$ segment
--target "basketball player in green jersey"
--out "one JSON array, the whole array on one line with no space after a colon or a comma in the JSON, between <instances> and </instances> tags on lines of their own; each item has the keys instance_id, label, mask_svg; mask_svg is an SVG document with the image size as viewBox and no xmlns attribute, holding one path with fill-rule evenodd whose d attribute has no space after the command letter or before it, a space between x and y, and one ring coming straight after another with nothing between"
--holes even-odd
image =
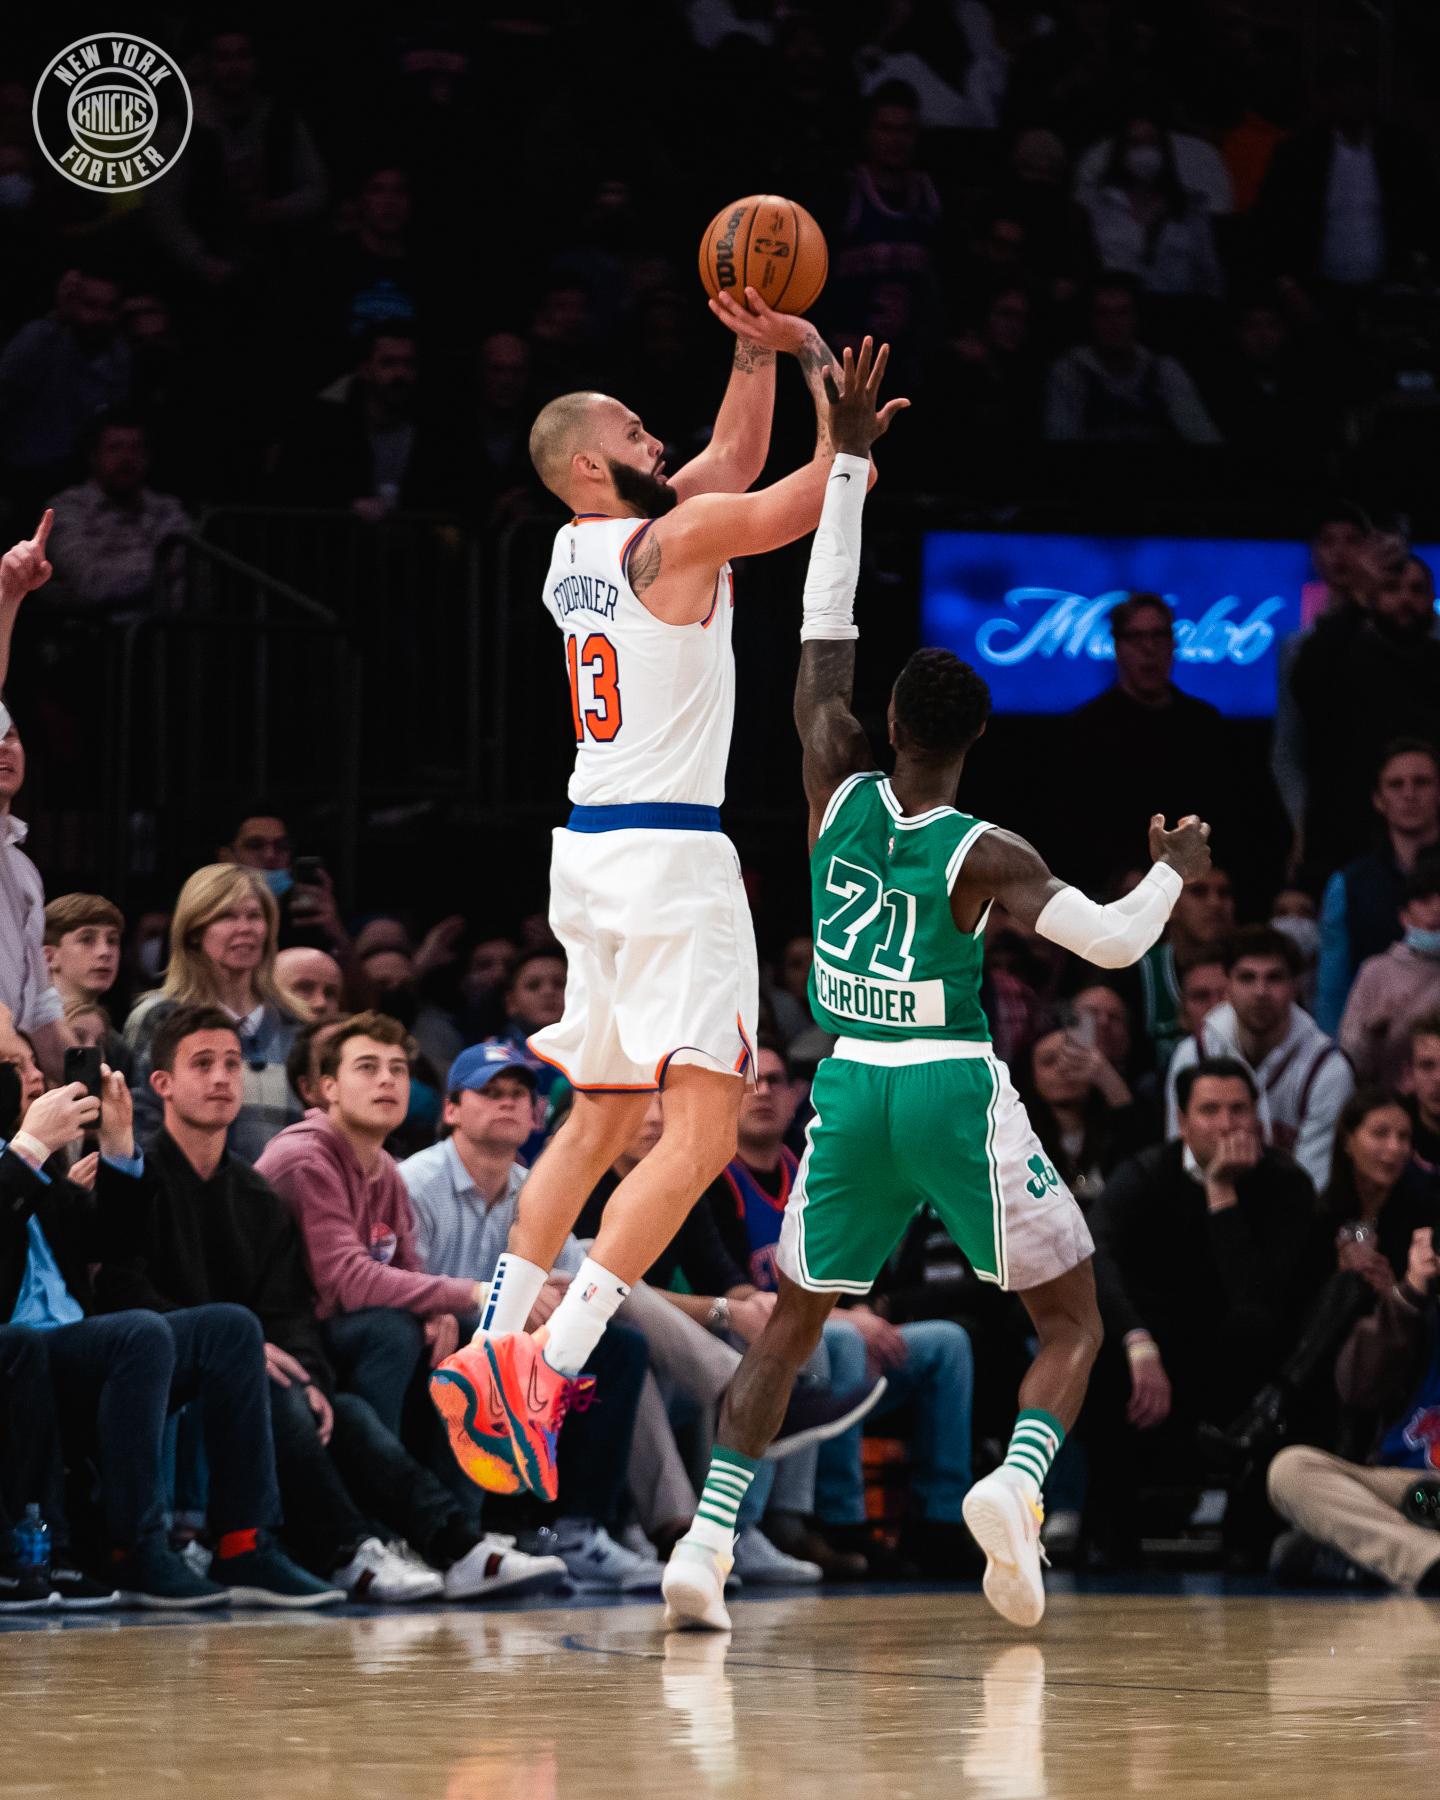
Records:
<instances>
[{"instance_id":1,"label":"basketball player in green jersey","mask_svg":"<svg viewBox=\"0 0 1440 1800\"><path fill-rule=\"evenodd\" d=\"M967 1494L963 1516L986 1555L985 1596L1013 1624L1035 1625L1043 1614L1040 1488L1081 1407L1101 1336L1086 1223L1037 1138L1003 1064L995 1058L979 997L985 920L994 902L1064 948L1107 969L1134 964L1159 937L1183 884L1209 867L1209 826L1190 816L1171 832L1159 816L1149 824L1153 868L1129 896L1103 907L1057 879L1025 840L962 813L954 804L967 752L985 730L990 698L981 677L946 650L919 650L900 673L888 709L894 776L874 772L868 739L851 711L856 631L852 618L869 447L879 433L874 381L858 383L847 357L842 390L827 376L835 459L807 578L796 706L809 808L815 952L810 988L813 1015L840 1037L813 1082L814 1117L780 1232L780 1296L765 1330L748 1350L725 1399L712 1464L694 1524L665 1569L666 1625L729 1628L723 1597L738 1506L783 1415L794 1380L840 1295L864 1295L920 1207L932 1207L982 1279L1021 1293L1041 1346L1021 1386L1019 1415L1004 1463Z\"/></svg>"}]
</instances>

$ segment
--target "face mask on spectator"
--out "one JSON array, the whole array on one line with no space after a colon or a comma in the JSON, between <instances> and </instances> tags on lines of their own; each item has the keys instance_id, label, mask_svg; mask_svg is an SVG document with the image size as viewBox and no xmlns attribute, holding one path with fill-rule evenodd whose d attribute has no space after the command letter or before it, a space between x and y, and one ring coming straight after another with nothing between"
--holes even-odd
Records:
<instances>
[{"instance_id":1,"label":"face mask on spectator","mask_svg":"<svg viewBox=\"0 0 1440 1800\"><path fill-rule=\"evenodd\" d=\"M1137 180L1147 182L1154 182L1160 177L1165 162L1162 153L1157 146L1141 144L1128 147L1124 155L1124 164L1127 172Z\"/></svg>"},{"instance_id":2,"label":"face mask on spectator","mask_svg":"<svg viewBox=\"0 0 1440 1800\"><path fill-rule=\"evenodd\" d=\"M1407 926L1404 933L1405 945L1421 955L1435 959L1440 959L1440 930L1429 930L1412 926Z\"/></svg>"},{"instance_id":3,"label":"face mask on spectator","mask_svg":"<svg viewBox=\"0 0 1440 1800\"><path fill-rule=\"evenodd\" d=\"M1286 915L1270 920L1272 928L1289 938L1308 966L1318 959L1320 947L1320 927L1318 921L1303 917Z\"/></svg>"},{"instance_id":4,"label":"face mask on spectator","mask_svg":"<svg viewBox=\"0 0 1440 1800\"><path fill-rule=\"evenodd\" d=\"M272 895L278 900L282 899L294 885L293 873L287 868L281 869L267 869L260 872Z\"/></svg>"}]
</instances>

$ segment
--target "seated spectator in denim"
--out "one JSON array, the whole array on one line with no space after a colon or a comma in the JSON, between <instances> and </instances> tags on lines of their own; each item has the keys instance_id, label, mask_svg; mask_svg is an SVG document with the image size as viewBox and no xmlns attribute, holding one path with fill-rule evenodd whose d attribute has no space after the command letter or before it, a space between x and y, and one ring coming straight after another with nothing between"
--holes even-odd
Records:
<instances>
[{"instance_id":1,"label":"seated spectator in denim","mask_svg":"<svg viewBox=\"0 0 1440 1800\"><path fill-rule=\"evenodd\" d=\"M448 1136L399 1165L415 1217L415 1249L423 1267L489 1285L515 1217L527 1170L515 1159L532 1126L535 1077L528 1060L508 1042L494 1040L463 1051L448 1072L443 1120ZM562 1432L559 1451L560 1514L554 1523L558 1552L575 1580L586 1587L616 1591L659 1589L659 1565L619 1543L606 1527L619 1527L639 1395L649 1367L645 1341L639 1331L618 1323L603 1338L582 1372L596 1377L600 1406L570 1415ZM543 1325L585 1257L573 1236L565 1244L530 1321L532 1329Z\"/></svg>"},{"instance_id":2,"label":"seated spectator in denim","mask_svg":"<svg viewBox=\"0 0 1440 1800\"><path fill-rule=\"evenodd\" d=\"M253 1315L233 1305L204 1305L161 1314L143 1308L94 1317L90 1270L104 1256L104 1230L95 1198L71 1182L43 1174L46 1161L98 1122L101 1162L132 1172L144 1167L134 1139L131 1099L123 1075L105 1072L102 1108L77 1082L39 1096L0 1155L7 1201L0 1233L0 1317L36 1332L44 1344L70 1461L94 1459L99 1467L109 1563L104 1574L134 1605L201 1608L225 1603L307 1608L343 1598L290 1562L269 1537L280 1516L266 1389L266 1368L261 1327ZM168 1415L191 1400L200 1400L210 1480L209 1521L217 1548L209 1579L198 1575L170 1549L165 1532L164 1430Z\"/></svg>"},{"instance_id":3,"label":"seated spectator in denim","mask_svg":"<svg viewBox=\"0 0 1440 1800\"><path fill-rule=\"evenodd\" d=\"M87 1577L75 1561L65 1507L64 1474L60 1431L44 1335L28 1326L0 1325L0 1615L60 1607L66 1610L101 1610L120 1604L120 1590ZM33 1502L50 1530L51 1562L48 1577L20 1567L12 1549L12 1532ZM0 1152L0 1203L8 1207L23 1180L21 1159Z\"/></svg>"},{"instance_id":4,"label":"seated spectator in denim","mask_svg":"<svg viewBox=\"0 0 1440 1800\"><path fill-rule=\"evenodd\" d=\"M263 1329L272 1426L287 1542L307 1567L359 1599L400 1602L437 1596L464 1600L512 1590L536 1575L499 1540L481 1536L476 1509L465 1507L407 1451L359 1395L338 1393L315 1315L315 1300L294 1215L258 1173L225 1150L226 1132L241 1102L242 1060L238 1032L226 1013L197 1006L171 1013L156 1034L151 1082L164 1104L164 1126L148 1147L138 1176L103 1164L98 1195L108 1248L96 1287L103 1308L147 1307L160 1313L219 1301L248 1309ZM431 1567L419 1568L386 1541L398 1532Z\"/></svg>"},{"instance_id":5,"label":"seated spectator in denim","mask_svg":"<svg viewBox=\"0 0 1440 1800\"><path fill-rule=\"evenodd\" d=\"M453 1353L460 1341L460 1318L472 1321L483 1304L483 1287L476 1281L428 1274L415 1244L414 1218L403 1179L383 1145L407 1113L414 1042L398 1022L372 1010L329 1028L319 1059L319 1097L326 1111L313 1110L272 1140L255 1166L297 1216L315 1289L325 1345L342 1390L361 1394L391 1431L400 1432L405 1399L425 1349L432 1367Z\"/></svg>"},{"instance_id":6,"label":"seated spectator in denim","mask_svg":"<svg viewBox=\"0 0 1440 1800\"><path fill-rule=\"evenodd\" d=\"M888 1387L871 1416L877 1418L908 1404L916 1410L910 1445L920 1524L907 1538L906 1549L923 1568L941 1574L969 1564L969 1541L961 1520L960 1504L970 1484L972 1368L969 1339L963 1328L949 1320L926 1320L896 1328L863 1302L832 1313L823 1333L832 1386L843 1393L884 1374ZM711 1208L728 1252L762 1294L778 1290L776 1257L782 1221L799 1163L783 1142L799 1097L782 1052L762 1040L756 1051L756 1082L741 1101L737 1155L701 1200ZM814 1506L822 1544L865 1555L874 1545L865 1521L860 1424L820 1447Z\"/></svg>"},{"instance_id":7,"label":"seated spectator in denim","mask_svg":"<svg viewBox=\"0 0 1440 1800\"><path fill-rule=\"evenodd\" d=\"M118 615L171 604L179 598L174 552L161 553L167 538L190 531L192 523L181 502L173 495L156 493L147 486L150 464L146 430L139 420L112 413L97 423L91 435L88 480L58 493L50 503L56 517L48 549L55 569L54 599L99 614Z\"/></svg>"},{"instance_id":8,"label":"seated spectator in denim","mask_svg":"<svg viewBox=\"0 0 1440 1800\"><path fill-rule=\"evenodd\" d=\"M1223 441L1189 374L1174 357L1151 350L1141 340L1137 284L1128 276L1108 275L1096 282L1090 302L1088 341L1065 352L1051 366L1045 412L1045 436L1050 442L1098 445L1218 445Z\"/></svg>"},{"instance_id":9,"label":"seated spectator in denim","mask_svg":"<svg viewBox=\"0 0 1440 1800\"><path fill-rule=\"evenodd\" d=\"M1363 963L1354 981L1340 1026L1339 1041L1361 1082L1399 1088L1410 1065L1411 1030L1418 1020L1440 1011L1440 857L1429 857L1416 864L1405 880L1399 917L1404 932L1401 941Z\"/></svg>"},{"instance_id":10,"label":"seated spectator in denim","mask_svg":"<svg viewBox=\"0 0 1440 1800\"><path fill-rule=\"evenodd\" d=\"M102 1007L119 974L121 943L124 931L124 916L112 902L98 894L67 894L50 901L45 908L44 950L52 981L65 1006L67 1022L72 1019L72 1009L78 1005ZM112 1068L128 1071L124 1041L108 1024L102 1044L105 1060Z\"/></svg>"},{"instance_id":11,"label":"seated spectator in denim","mask_svg":"<svg viewBox=\"0 0 1440 1800\"><path fill-rule=\"evenodd\" d=\"M1337 1119L1354 1088L1354 1077L1345 1054L1294 1001L1300 961L1291 939L1270 927L1253 926L1237 931L1226 952L1228 998L1174 1054L1167 1082L1167 1132L1173 1137L1181 1132L1177 1084L1182 1072L1212 1057L1238 1058L1249 1071L1259 1097L1259 1119L1266 1142L1294 1155L1319 1190L1328 1182Z\"/></svg>"},{"instance_id":12,"label":"seated spectator in denim","mask_svg":"<svg viewBox=\"0 0 1440 1800\"><path fill-rule=\"evenodd\" d=\"M1090 1525L1116 1556L1129 1557L1138 1545L1138 1492L1145 1478L1195 1479L1195 1427L1203 1422L1224 1427L1279 1368L1309 1297L1317 1201L1312 1183L1291 1157L1263 1145L1254 1078L1244 1063L1209 1057L1180 1071L1176 1086L1180 1139L1142 1152L1117 1169L1088 1215L1096 1243L1096 1281L1107 1340L1086 1407L1086 1439L1091 1452Z\"/></svg>"},{"instance_id":13,"label":"seated spectator in denim","mask_svg":"<svg viewBox=\"0 0 1440 1800\"><path fill-rule=\"evenodd\" d=\"M187 879L177 900L170 931L170 955L163 986L137 1000L124 1029L141 1136L157 1130L162 1107L149 1084L151 1039L166 1016L180 1005L217 1005L232 1016L240 1032L245 1064L245 1100L229 1134L229 1149L253 1164L271 1138L299 1116L300 1108L288 1089L285 1062L303 1016L301 1007L276 980L275 969L279 917L276 902L261 876L248 867L217 863L199 869Z\"/></svg>"},{"instance_id":14,"label":"seated spectator in denim","mask_svg":"<svg viewBox=\"0 0 1440 1800\"><path fill-rule=\"evenodd\" d=\"M1413 1230L1403 1276L1380 1292L1373 1313L1356 1323L1336 1362L1335 1381L1343 1408L1378 1419L1367 1463L1361 1464L1304 1444L1283 1448L1269 1465L1267 1484L1271 1505L1294 1529L1276 1542L1270 1569L1280 1586L1359 1587L1381 1584L1402 1593L1440 1594L1440 1536L1433 1527L1440 1482L1440 1265L1434 1245L1434 1226Z\"/></svg>"},{"instance_id":15,"label":"seated spectator in denim","mask_svg":"<svg viewBox=\"0 0 1440 1800\"><path fill-rule=\"evenodd\" d=\"M1363 961L1382 952L1400 936L1398 917L1404 881L1419 859L1440 844L1440 759L1433 745L1419 740L1396 740L1383 751L1372 797L1373 808L1385 830L1382 842L1332 875L1324 891L1321 915L1321 943L1315 1015L1323 1030L1338 1030L1351 984Z\"/></svg>"}]
</instances>

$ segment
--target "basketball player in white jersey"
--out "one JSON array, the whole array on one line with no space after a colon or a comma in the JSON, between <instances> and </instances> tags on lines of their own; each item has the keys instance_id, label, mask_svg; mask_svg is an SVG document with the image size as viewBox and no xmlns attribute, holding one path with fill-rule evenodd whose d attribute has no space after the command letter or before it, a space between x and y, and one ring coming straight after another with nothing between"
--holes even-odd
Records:
<instances>
[{"instance_id":1,"label":"basketball player in white jersey","mask_svg":"<svg viewBox=\"0 0 1440 1800\"><path fill-rule=\"evenodd\" d=\"M731 558L776 549L816 529L832 462L822 375L835 359L805 321L770 312L749 289L750 313L724 297L711 307L741 338L711 447L667 481L661 443L622 402L593 392L563 396L540 412L529 443L536 470L573 515L558 533L543 598L563 635L577 748L568 824L554 833L550 922L569 959L564 1017L529 1040L534 1053L563 1071L574 1090L573 1109L526 1183L507 1252L499 1260L476 1342L437 1369L430 1388L461 1466L482 1486L505 1493L520 1485L554 1499L556 1437L583 1368L616 1308L664 1249L703 1190L735 1153L738 1110L752 1057L758 1000L757 954L738 858L719 821L734 712ZM655 1090L666 1093L663 1137L611 1197L596 1241L538 1342L523 1328L586 1197L633 1137ZM768 446L776 349L798 355L817 403L816 457L783 480L750 495ZM865 378L884 369L867 339L858 364ZM906 402L890 401L884 423Z\"/></svg>"}]
</instances>

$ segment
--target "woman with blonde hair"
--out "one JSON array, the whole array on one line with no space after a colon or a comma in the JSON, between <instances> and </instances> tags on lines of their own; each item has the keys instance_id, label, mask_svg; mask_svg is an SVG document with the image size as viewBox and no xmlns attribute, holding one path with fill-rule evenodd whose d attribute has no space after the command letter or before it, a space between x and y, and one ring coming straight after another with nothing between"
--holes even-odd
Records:
<instances>
[{"instance_id":1,"label":"woman with blonde hair","mask_svg":"<svg viewBox=\"0 0 1440 1800\"><path fill-rule=\"evenodd\" d=\"M220 1007L233 1018L240 1037L244 1062L243 1106L229 1132L228 1148L249 1163L255 1161L271 1138L302 1115L286 1079L286 1058L308 1011L277 979L275 972L279 918L276 902L259 874L245 866L212 863L195 871L182 887L171 922L169 962L162 987L139 998L126 1023L124 1035L130 1058L130 1081L135 1094L137 1137L159 1130L163 1108L150 1086L151 1045L159 1023L179 1006L200 1004Z\"/></svg>"}]
</instances>

